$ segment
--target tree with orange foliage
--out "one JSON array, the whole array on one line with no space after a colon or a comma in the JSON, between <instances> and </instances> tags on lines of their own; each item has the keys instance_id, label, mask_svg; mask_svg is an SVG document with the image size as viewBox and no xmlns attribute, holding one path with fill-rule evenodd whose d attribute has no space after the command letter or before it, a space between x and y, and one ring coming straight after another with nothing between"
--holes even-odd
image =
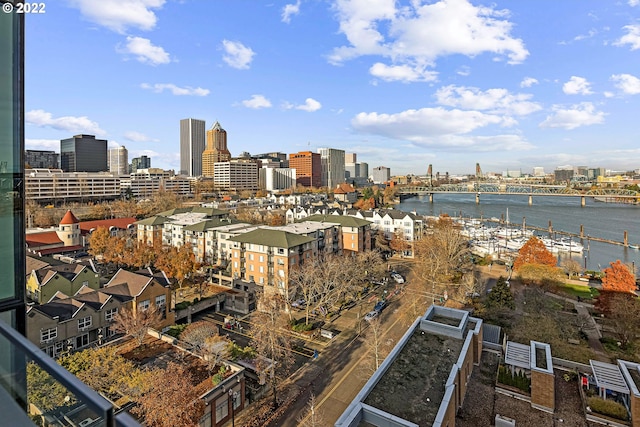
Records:
<instances>
[{"instance_id":1,"label":"tree with orange foliage","mask_svg":"<svg viewBox=\"0 0 640 427\"><path fill-rule=\"evenodd\" d=\"M518 255L513 265L513 269L517 271L523 266L527 264L534 264L552 267L556 267L557 261L554 255L549 251L541 240L534 236L532 236L521 248L518 253Z\"/></svg>"},{"instance_id":2,"label":"tree with orange foliage","mask_svg":"<svg viewBox=\"0 0 640 427\"><path fill-rule=\"evenodd\" d=\"M365 210L369 210L375 208L375 199L373 197L366 199L367 198L362 198L355 202L353 206L357 209Z\"/></svg>"},{"instance_id":3,"label":"tree with orange foliage","mask_svg":"<svg viewBox=\"0 0 640 427\"><path fill-rule=\"evenodd\" d=\"M606 291L624 292L633 293L636 289L635 279L628 267L619 260L615 262L611 262L609 267L604 269L605 275L602 280L602 289Z\"/></svg>"}]
</instances>

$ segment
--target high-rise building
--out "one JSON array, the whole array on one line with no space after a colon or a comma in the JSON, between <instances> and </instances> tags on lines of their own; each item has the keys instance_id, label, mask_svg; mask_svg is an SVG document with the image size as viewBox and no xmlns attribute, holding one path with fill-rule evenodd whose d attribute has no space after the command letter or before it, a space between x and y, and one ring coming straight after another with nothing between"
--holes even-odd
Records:
<instances>
[{"instance_id":1,"label":"high-rise building","mask_svg":"<svg viewBox=\"0 0 640 427\"><path fill-rule=\"evenodd\" d=\"M322 186L322 171L321 158L320 154L308 151L295 153L289 155L289 168L296 170L296 176L297 184L307 187L318 187Z\"/></svg>"},{"instance_id":2,"label":"high-rise building","mask_svg":"<svg viewBox=\"0 0 640 427\"><path fill-rule=\"evenodd\" d=\"M319 148L318 152L321 156L322 178L322 186L334 188L341 183L346 182L344 181L345 173L345 151L331 148Z\"/></svg>"},{"instance_id":3,"label":"high-rise building","mask_svg":"<svg viewBox=\"0 0 640 427\"><path fill-rule=\"evenodd\" d=\"M130 173L134 173L139 169L147 169L151 168L151 160L148 156L144 155L132 159Z\"/></svg>"},{"instance_id":4,"label":"high-rise building","mask_svg":"<svg viewBox=\"0 0 640 427\"><path fill-rule=\"evenodd\" d=\"M258 190L258 164L253 160L245 160L235 159L224 162L218 162L214 164L214 186L217 189L232 190Z\"/></svg>"},{"instance_id":5,"label":"high-rise building","mask_svg":"<svg viewBox=\"0 0 640 427\"><path fill-rule=\"evenodd\" d=\"M360 165L359 169L360 171L358 177L365 178L367 178L368 180L369 174L369 170L368 163L364 162L360 162L359 165Z\"/></svg>"},{"instance_id":6,"label":"high-rise building","mask_svg":"<svg viewBox=\"0 0 640 427\"><path fill-rule=\"evenodd\" d=\"M25 155L25 163L28 167L32 168L36 168L59 169L59 161L60 155L54 151L40 150L26 150Z\"/></svg>"},{"instance_id":7,"label":"high-rise building","mask_svg":"<svg viewBox=\"0 0 640 427\"><path fill-rule=\"evenodd\" d=\"M118 174L119 175L125 175L129 173L128 150L123 146L122 146L108 150L108 164L109 172Z\"/></svg>"},{"instance_id":8,"label":"high-rise building","mask_svg":"<svg viewBox=\"0 0 640 427\"><path fill-rule=\"evenodd\" d=\"M227 147L227 132L223 129L217 120L210 130L207 131L206 138L206 148L202 154L202 175L206 177L214 177L214 164L220 162L226 162L231 159L231 155Z\"/></svg>"},{"instance_id":9,"label":"high-rise building","mask_svg":"<svg viewBox=\"0 0 640 427\"><path fill-rule=\"evenodd\" d=\"M357 163L357 154L355 153L345 153L345 163Z\"/></svg>"},{"instance_id":10,"label":"high-rise building","mask_svg":"<svg viewBox=\"0 0 640 427\"><path fill-rule=\"evenodd\" d=\"M205 121L196 119L189 118L180 120L180 174L190 176L202 176L202 156L205 146Z\"/></svg>"},{"instance_id":11,"label":"high-rise building","mask_svg":"<svg viewBox=\"0 0 640 427\"><path fill-rule=\"evenodd\" d=\"M61 169L66 172L103 172L108 171L107 162L107 140L98 139L93 135L80 134L60 141L60 157Z\"/></svg>"},{"instance_id":12,"label":"high-rise building","mask_svg":"<svg viewBox=\"0 0 640 427\"><path fill-rule=\"evenodd\" d=\"M259 187L268 191L277 191L284 190L296 187L296 170L288 168L266 168L264 167L259 169Z\"/></svg>"},{"instance_id":13,"label":"high-rise building","mask_svg":"<svg viewBox=\"0 0 640 427\"><path fill-rule=\"evenodd\" d=\"M390 177L390 168L389 168L382 166L378 166L373 169L372 174L372 179L374 184L381 184L389 181Z\"/></svg>"}]
</instances>

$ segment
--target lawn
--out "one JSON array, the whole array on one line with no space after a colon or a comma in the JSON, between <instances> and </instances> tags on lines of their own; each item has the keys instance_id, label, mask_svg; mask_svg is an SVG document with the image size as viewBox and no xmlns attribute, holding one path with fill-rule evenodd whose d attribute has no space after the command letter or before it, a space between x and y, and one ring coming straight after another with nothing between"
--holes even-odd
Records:
<instances>
[{"instance_id":1,"label":"lawn","mask_svg":"<svg viewBox=\"0 0 640 427\"><path fill-rule=\"evenodd\" d=\"M567 283L557 285L557 292L569 296L576 298L578 297L589 300L598 296L599 294L598 289L584 285Z\"/></svg>"}]
</instances>

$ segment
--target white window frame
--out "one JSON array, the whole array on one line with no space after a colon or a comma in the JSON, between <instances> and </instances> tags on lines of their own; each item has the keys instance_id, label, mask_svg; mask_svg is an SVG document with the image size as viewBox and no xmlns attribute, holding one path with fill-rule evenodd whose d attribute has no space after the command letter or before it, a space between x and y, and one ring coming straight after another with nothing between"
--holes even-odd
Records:
<instances>
[{"instance_id":1,"label":"white window frame","mask_svg":"<svg viewBox=\"0 0 640 427\"><path fill-rule=\"evenodd\" d=\"M118 313L118 308L110 308L112 309L107 309L105 312L105 321L109 322L113 321L114 316Z\"/></svg>"},{"instance_id":2,"label":"white window frame","mask_svg":"<svg viewBox=\"0 0 640 427\"><path fill-rule=\"evenodd\" d=\"M42 329L40 332L40 339L42 343L47 342L57 338L57 327L53 327L55 328L50 328Z\"/></svg>"},{"instance_id":3,"label":"white window frame","mask_svg":"<svg viewBox=\"0 0 640 427\"><path fill-rule=\"evenodd\" d=\"M155 304L157 308L164 308L166 305L166 296L167 295L164 294L156 296L155 300Z\"/></svg>"},{"instance_id":4,"label":"white window frame","mask_svg":"<svg viewBox=\"0 0 640 427\"><path fill-rule=\"evenodd\" d=\"M92 326L92 317L90 316L89 316L79 319L78 320L78 329L80 330L84 330Z\"/></svg>"},{"instance_id":5,"label":"white window frame","mask_svg":"<svg viewBox=\"0 0 640 427\"><path fill-rule=\"evenodd\" d=\"M141 310L148 310L150 306L150 300L148 299L146 300L144 300L138 303L138 309Z\"/></svg>"}]
</instances>

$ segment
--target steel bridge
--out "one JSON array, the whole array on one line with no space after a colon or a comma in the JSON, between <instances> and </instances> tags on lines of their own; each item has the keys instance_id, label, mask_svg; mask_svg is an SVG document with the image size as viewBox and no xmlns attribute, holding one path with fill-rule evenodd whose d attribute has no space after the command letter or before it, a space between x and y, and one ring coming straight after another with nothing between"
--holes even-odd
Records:
<instances>
[{"instance_id":1,"label":"steel bridge","mask_svg":"<svg viewBox=\"0 0 640 427\"><path fill-rule=\"evenodd\" d=\"M601 198L607 200L629 203L640 203L640 193L632 190L611 188L599 188L588 190L579 190L560 185L526 184L491 183L466 183L464 184L446 184L435 186L407 186L398 188L398 193L401 198L423 195L429 195L429 201L433 202L434 195L443 193L476 194L476 203L480 204L480 195L527 195L529 199L529 205L533 205L533 196L581 197L581 206L586 206L586 198Z\"/></svg>"}]
</instances>

